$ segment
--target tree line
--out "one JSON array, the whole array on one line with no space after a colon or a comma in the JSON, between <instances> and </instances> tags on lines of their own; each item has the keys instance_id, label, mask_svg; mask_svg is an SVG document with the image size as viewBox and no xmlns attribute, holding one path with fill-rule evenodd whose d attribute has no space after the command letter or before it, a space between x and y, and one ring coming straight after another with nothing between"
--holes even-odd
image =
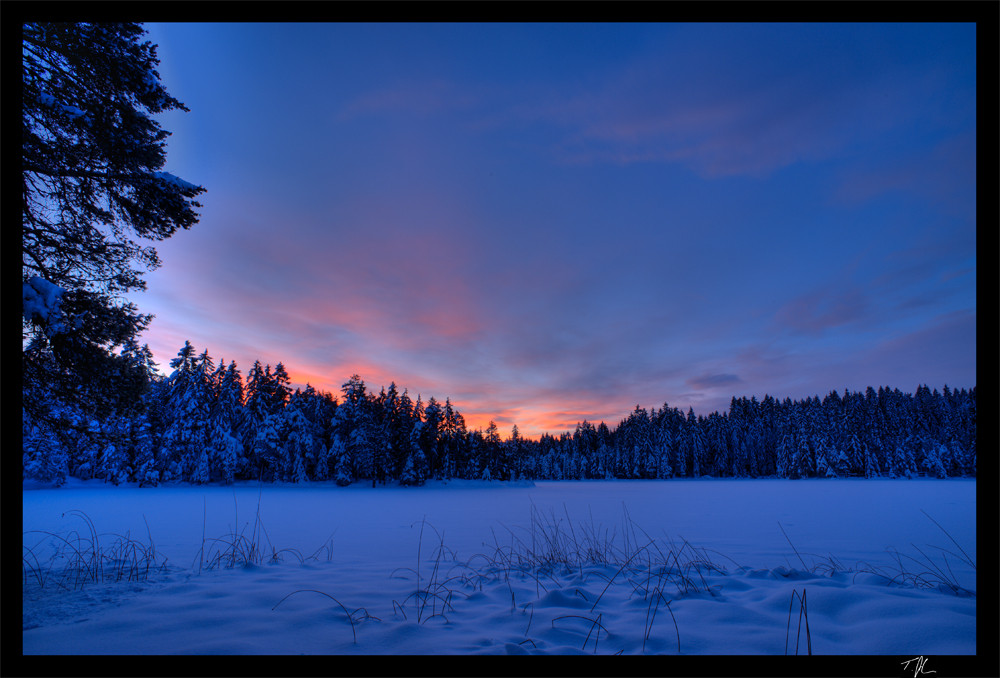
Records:
<instances>
[{"instance_id":1,"label":"tree line","mask_svg":"<svg viewBox=\"0 0 1000 678\"><path fill-rule=\"evenodd\" d=\"M223 483L245 480L419 485L430 479L554 480L563 479L658 479L698 477L777 478L843 477L951 477L976 475L976 389L933 389L921 384L913 395L882 387L800 400L733 397L728 412L700 415L666 405L650 410L638 406L615 427L582 421L570 432L527 440L515 427L503 438L492 420L486 429L469 430L461 413L447 400L413 398L394 383L374 393L358 375L351 376L337 395L307 387L292 389L285 366L253 364L245 380L235 362L215 361L206 350L199 354L188 341L171 362L172 374L165 378L157 374L149 349L129 342L117 357L126 368L104 381L107 393L64 399L44 382L24 381L23 433L23 477L60 484L68 477L156 485L162 482Z\"/></svg>"}]
</instances>

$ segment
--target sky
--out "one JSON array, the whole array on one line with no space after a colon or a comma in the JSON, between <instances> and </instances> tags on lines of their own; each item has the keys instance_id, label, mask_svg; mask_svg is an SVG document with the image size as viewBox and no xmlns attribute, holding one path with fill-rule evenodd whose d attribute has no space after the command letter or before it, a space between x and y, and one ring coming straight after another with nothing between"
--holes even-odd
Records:
<instances>
[{"instance_id":1,"label":"sky","mask_svg":"<svg viewBox=\"0 0 1000 678\"><path fill-rule=\"evenodd\" d=\"M156 245L163 264L131 300L155 318L143 337L165 373L185 340L247 373L254 362L285 365L294 384L336 393L355 372L376 392L394 382L414 399L449 398L473 430L494 421L505 436L514 423L525 436L571 431L582 420L614 426L634 408L677 407L700 414L727 411L732 397L805 398L881 385L911 393L919 386L966 388L976 385L976 36L974 24L418 24L171 23L145 25L161 59L159 73L169 92L191 109L157 116L170 136L165 170L204 187L200 223Z\"/></svg>"}]
</instances>

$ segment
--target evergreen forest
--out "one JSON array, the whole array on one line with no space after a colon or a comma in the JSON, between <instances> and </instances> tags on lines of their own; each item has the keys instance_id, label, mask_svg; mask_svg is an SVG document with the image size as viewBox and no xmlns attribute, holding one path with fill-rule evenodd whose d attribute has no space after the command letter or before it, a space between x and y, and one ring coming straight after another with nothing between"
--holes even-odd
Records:
<instances>
[{"instance_id":1,"label":"evergreen forest","mask_svg":"<svg viewBox=\"0 0 1000 678\"><path fill-rule=\"evenodd\" d=\"M67 477L151 486L162 482L223 483L245 480L419 485L429 479L545 480L574 479L657 479L702 477L777 478L843 477L938 478L976 475L976 390L918 387L915 394L882 388L794 400L732 398L728 412L696 415L665 404L651 411L639 406L614 427L582 421L572 431L533 440L520 436L516 424L505 438L492 421L486 430L468 430L462 415L449 400L413 398L394 383L376 393L354 374L336 395L309 387L292 389L284 365L253 365L245 380L235 362L215 361L206 350L199 353L188 341L171 362L172 374L165 378L157 374L150 350L129 341L113 363L120 371L87 386L93 391L63 398L44 382L24 380L23 433L23 478L62 484Z\"/></svg>"}]
</instances>

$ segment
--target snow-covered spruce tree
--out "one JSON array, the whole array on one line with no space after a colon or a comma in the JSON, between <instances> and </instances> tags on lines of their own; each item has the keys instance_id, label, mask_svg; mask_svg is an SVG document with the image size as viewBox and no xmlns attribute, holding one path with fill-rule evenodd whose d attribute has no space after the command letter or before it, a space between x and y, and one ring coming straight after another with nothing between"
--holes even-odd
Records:
<instances>
[{"instance_id":1,"label":"snow-covered spruce tree","mask_svg":"<svg viewBox=\"0 0 1000 678\"><path fill-rule=\"evenodd\" d=\"M144 39L144 30L137 24L27 23L22 26L22 285L23 379L49 383L56 397L77 400L91 410L127 409L120 389L80 387L107 381L108 365L119 359L109 350L133 337L147 325L151 316L140 314L134 304L123 301L126 293L146 287L141 274L159 265L155 249L140 242L162 240L198 221L196 196L205 190L163 172L167 133L151 116L167 110L188 110L162 87L157 72L156 47ZM35 408L39 403L25 398L24 407Z\"/></svg>"},{"instance_id":2,"label":"snow-covered spruce tree","mask_svg":"<svg viewBox=\"0 0 1000 678\"><path fill-rule=\"evenodd\" d=\"M427 460L429 477L433 476L439 479L443 477L440 466L438 453L440 446L440 439L442 435L443 423L443 413L440 405L432 395L422 410L422 420L424 424L421 430L420 443Z\"/></svg>"},{"instance_id":3,"label":"snow-covered spruce tree","mask_svg":"<svg viewBox=\"0 0 1000 678\"><path fill-rule=\"evenodd\" d=\"M907 445L899 444L892 455L890 455L890 465L887 471L887 475L891 478L912 478L915 472L912 452L908 452Z\"/></svg>"},{"instance_id":4,"label":"snow-covered spruce tree","mask_svg":"<svg viewBox=\"0 0 1000 678\"><path fill-rule=\"evenodd\" d=\"M117 485L128 481L134 470L132 459L134 455L131 430L132 419L120 416L115 416L104 420L101 424L102 439L101 452L97 460L97 466L96 477L102 478L107 482Z\"/></svg>"},{"instance_id":5,"label":"snow-covered spruce tree","mask_svg":"<svg viewBox=\"0 0 1000 678\"><path fill-rule=\"evenodd\" d=\"M846 477L851 475L851 466L846 452L843 447L839 447L831 451L832 453L826 456L829 466L826 477Z\"/></svg>"},{"instance_id":6,"label":"snow-covered spruce tree","mask_svg":"<svg viewBox=\"0 0 1000 678\"><path fill-rule=\"evenodd\" d=\"M372 422L372 432L374 439L372 457L372 466L373 480L384 485L389 478L394 478L396 453L393 448L390 426L390 415L388 402L389 396L383 387L378 397L372 401L370 410ZM398 407L398 393L392 408Z\"/></svg>"},{"instance_id":7,"label":"snow-covered spruce tree","mask_svg":"<svg viewBox=\"0 0 1000 678\"><path fill-rule=\"evenodd\" d=\"M409 452L406 457L400 476L399 483L404 486L423 485L427 477L427 465L426 458L420 444L420 430L423 426L424 422L416 422L412 429L409 444Z\"/></svg>"},{"instance_id":8,"label":"snow-covered spruce tree","mask_svg":"<svg viewBox=\"0 0 1000 678\"><path fill-rule=\"evenodd\" d=\"M412 486L421 485L425 482L421 478L416 468L416 463L413 455L408 455L403 468L400 474L399 484L403 486ZM420 455L424 454L417 448Z\"/></svg>"},{"instance_id":9,"label":"snow-covered spruce tree","mask_svg":"<svg viewBox=\"0 0 1000 678\"><path fill-rule=\"evenodd\" d=\"M65 484L68 472L68 462L65 450L59 442L55 432L49 428L44 420L36 421L31 418L26 410L22 410L22 422L23 478L53 483L57 487Z\"/></svg>"},{"instance_id":10,"label":"snow-covered spruce tree","mask_svg":"<svg viewBox=\"0 0 1000 678\"><path fill-rule=\"evenodd\" d=\"M712 477L722 476L730 466L729 462L728 431L729 423L726 415L713 412L707 417L708 429L707 436L710 450L709 455ZM767 474L773 474L773 465L764 468Z\"/></svg>"},{"instance_id":11,"label":"snow-covered spruce tree","mask_svg":"<svg viewBox=\"0 0 1000 678\"><path fill-rule=\"evenodd\" d=\"M866 446L861 438L856 432L852 432L848 438L846 450L846 457L848 464L848 469L842 469L838 468L838 472L842 475L847 475L860 476L865 474L869 454Z\"/></svg>"},{"instance_id":12,"label":"snow-covered spruce tree","mask_svg":"<svg viewBox=\"0 0 1000 678\"><path fill-rule=\"evenodd\" d=\"M709 447L705 431L705 420L694 415L693 408L689 408L687 423L689 434L689 444L692 456L692 468L691 477L699 477L705 473L710 465Z\"/></svg>"},{"instance_id":13,"label":"snow-covered spruce tree","mask_svg":"<svg viewBox=\"0 0 1000 678\"><path fill-rule=\"evenodd\" d=\"M315 464L317 443L313 424L306 417L301 408L301 397L297 398L293 397L283 413L287 423L287 434L284 442L281 456L284 467L284 480L297 483L305 482L309 480L306 468L312 468Z\"/></svg>"},{"instance_id":14,"label":"snow-covered spruce tree","mask_svg":"<svg viewBox=\"0 0 1000 678\"><path fill-rule=\"evenodd\" d=\"M353 466L346 447L339 433L334 433L330 449L328 455L331 461L333 467L332 471L334 480L338 486L345 486L349 485L354 481Z\"/></svg>"},{"instance_id":15,"label":"snow-covered spruce tree","mask_svg":"<svg viewBox=\"0 0 1000 678\"><path fill-rule=\"evenodd\" d=\"M198 416L200 433L196 439L197 443L192 445L187 451L188 456L182 460L182 467L190 472L190 480L198 484L210 483L216 463L216 457L211 438L211 411L215 408L218 395L214 376L216 372L213 360L206 349L198 358L194 377L195 397L199 404L197 412Z\"/></svg>"},{"instance_id":16,"label":"snow-covered spruce tree","mask_svg":"<svg viewBox=\"0 0 1000 678\"><path fill-rule=\"evenodd\" d=\"M867 478L876 478L881 476L881 469L878 462L878 457L872 449L871 447L865 446L864 465L864 476Z\"/></svg>"},{"instance_id":17,"label":"snow-covered spruce tree","mask_svg":"<svg viewBox=\"0 0 1000 678\"><path fill-rule=\"evenodd\" d=\"M439 456L442 477L449 479L455 476L457 469L464 461L463 449L467 433L464 417L450 402L450 398L446 398L443 413L441 432L439 443Z\"/></svg>"},{"instance_id":18,"label":"snow-covered spruce tree","mask_svg":"<svg viewBox=\"0 0 1000 678\"><path fill-rule=\"evenodd\" d=\"M578 460L575 454L565 452L561 450L555 454L562 469L561 477L567 480L574 480L578 479L579 467Z\"/></svg>"},{"instance_id":19,"label":"snow-covered spruce tree","mask_svg":"<svg viewBox=\"0 0 1000 678\"><path fill-rule=\"evenodd\" d=\"M348 449L353 460L356 477L372 480L372 488L376 486L379 472L376 465L381 441L380 430L373 407L365 400L358 409L354 427L348 440Z\"/></svg>"},{"instance_id":20,"label":"snow-covered spruce tree","mask_svg":"<svg viewBox=\"0 0 1000 678\"><path fill-rule=\"evenodd\" d=\"M673 477L674 473L674 468L671 459L675 457L673 436L668 425L664 422L660 422L653 428L653 440L654 452L657 456L656 462L657 478L661 479ZM602 477L608 477L606 474Z\"/></svg>"},{"instance_id":21,"label":"snow-covered spruce tree","mask_svg":"<svg viewBox=\"0 0 1000 678\"><path fill-rule=\"evenodd\" d=\"M821 478L832 477L836 474L831 470L830 465L827 459L827 452L826 443L822 441L816 452L816 476Z\"/></svg>"},{"instance_id":22,"label":"snow-covered spruce tree","mask_svg":"<svg viewBox=\"0 0 1000 678\"><path fill-rule=\"evenodd\" d=\"M209 416L210 440L217 463L217 471L223 483L230 484L242 470L246 464L245 449L239 434L239 428L243 415L243 382L235 362L230 362L227 367L223 359L220 363L212 380L217 384L217 396Z\"/></svg>"},{"instance_id":23,"label":"snow-covered spruce tree","mask_svg":"<svg viewBox=\"0 0 1000 678\"><path fill-rule=\"evenodd\" d=\"M481 477L484 479L502 479L503 469L502 470L501 449L502 441L497 426L494 421L490 420L483 439L483 460Z\"/></svg>"},{"instance_id":24,"label":"snow-covered spruce tree","mask_svg":"<svg viewBox=\"0 0 1000 678\"><path fill-rule=\"evenodd\" d=\"M390 434L397 463L395 477L400 478L407 459L410 455L412 445L413 431L417 423L414 413L414 404L408 394L406 388L399 397L398 405L396 409L395 418L390 424ZM396 388L393 382L390 386L390 391Z\"/></svg>"},{"instance_id":25,"label":"snow-covered spruce tree","mask_svg":"<svg viewBox=\"0 0 1000 678\"><path fill-rule=\"evenodd\" d=\"M292 391L289 385L290 378L283 364L278 361L268 383L269 405L269 411L273 412L281 410L286 405L290 398Z\"/></svg>"},{"instance_id":26,"label":"snow-covered spruce tree","mask_svg":"<svg viewBox=\"0 0 1000 678\"><path fill-rule=\"evenodd\" d=\"M359 375L354 374L342 386L343 401L336 410L333 423L333 435L344 447L344 452L333 455L335 466L335 479L339 484L352 482L356 479L371 479L374 486L374 426L371 414L373 407L364 382Z\"/></svg>"},{"instance_id":27,"label":"snow-covered spruce tree","mask_svg":"<svg viewBox=\"0 0 1000 678\"><path fill-rule=\"evenodd\" d=\"M922 464L924 472L931 477L942 479L947 477L947 471L942 459L942 454L946 449L944 446L928 441Z\"/></svg>"},{"instance_id":28,"label":"snow-covered spruce tree","mask_svg":"<svg viewBox=\"0 0 1000 678\"><path fill-rule=\"evenodd\" d=\"M258 430L262 427L269 413L268 381L269 369L266 374L264 369L259 360L254 363L247 377L245 392L245 405L241 420L237 426L237 437L241 442L247 455L246 462L246 472L251 479L258 479L262 471L262 460L258 458L256 443Z\"/></svg>"},{"instance_id":29,"label":"snow-covered spruce tree","mask_svg":"<svg viewBox=\"0 0 1000 678\"><path fill-rule=\"evenodd\" d=\"M809 447L806 436L802 434L798 434L786 439L792 447L787 453L788 465L785 470L786 477L793 479L800 479L808 476L807 465L807 461L810 455Z\"/></svg>"},{"instance_id":30,"label":"snow-covered spruce tree","mask_svg":"<svg viewBox=\"0 0 1000 678\"><path fill-rule=\"evenodd\" d=\"M134 462L135 469L133 478L139 483L140 487L158 485L160 475L156 465L155 451L156 447L153 429L146 411L137 414L133 425L134 447L135 451Z\"/></svg>"},{"instance_id":31,"label":"snow-covered spruce tree","mask_svg":"<svg viewBox=\"0 0 1000 678\"><path fill-rule=\"evenodd\" d=\"M209 478L208 460L203 458L209 445L209 414L212 406L206 376L210 359L206 352L196 359L194 347L187 341L170 364L174 371L167 380L169 391L166 406L168 421L161 443L163 479L186 480L194 479L198 482L207 482Z\"/></svg>"},{"instance_id":32,"label":"snow-covered spruce tree","mask_svg":"<svg viewBox=\"0 0 1000 678\"><path fill-rule=\"evenodd\" d=\"M389 479L398 479L404 464L409 442L407 421L404 425L401 400L395 382L391 382L387 391L383 389L384 396L380 397L381 417L385 446L380 452L381 459L379 465L382 475L383 482Z\"/></svg>"},{"instance_id":33,"label":"snow-covered spruce tree","mask_svg":"<svg viewBox=\"0 0 1000 678\"><path fill-rule=\"evenodd\" d=\"M316 456L316 462L312 472L312 479L318 481L325 481L329 479L331 470L331 461L329 447L320 441L318 445Z\"/></svg>"},{"instance_id":34,"label":"snow-covered spruce tree","mask_svg":"<svg viewBox=\"0 0 1000 678\"><path fill-rule=\"evenodd\" d=\"M779 478L786 478L788 476L792 461L792 454L794 447L794 439L789 431L782 436L775 452L775 475Z\"/></svg>"},{"instance_id":35,"label":"snow-covered spruce tree","mask_svg":"<svg viewBox=\"0 0 1000 678\"><path fill-rule=\"evenodd\" d=\"M71 471L71 462L74 456L73 451L79 432L75 424L78 419L75 412L75 406L60 402L52 394L49 384L25 380L23 401L32 400L36 407L22 407L22 465L23 479L51 482L58 486L64 484Z\"/></svg>"},{"instance_id":36,"label":"snow-covered spruce tree","mask_svg":"<svg viewBox=\"0 0 1000 678\"><path fill-rule=\"evenodd\" d=\"M284 468L283 455L285 442L288 430L288 422L282 410L278 410L267 415L256 431L256 437L254 443L254 456L259 465L258 472L259 478L266 481L280 480Z\"/></svg>"},{"instance_id":37,"label":"snow-covered spruce tree","mask_svg":"<svg viewBox=\"0 0 1000 678\"><path fill-rule=\"evenodd\" d=\"M90 419L83 415L77 415L74 425L77 430L84 432L75 441L72 449L71 470L72 475L83 480L88 480L96 477L99 470L104 437L102 436L99 422L95 419Z\"/></svg>"},{"instance_id":38,"label":"snow-covered spruce tree","mask_svg":"<svg viewBox=\"0 0 1000 678\"><path fill-rule=\"evenodd\" d=\"M468 479L478 478L481 474L483 459L483 444L484 446L482 431L478 429L469 433L468 439L467 452L465 456L461 478Z\"/></svg>"}]
</instances>

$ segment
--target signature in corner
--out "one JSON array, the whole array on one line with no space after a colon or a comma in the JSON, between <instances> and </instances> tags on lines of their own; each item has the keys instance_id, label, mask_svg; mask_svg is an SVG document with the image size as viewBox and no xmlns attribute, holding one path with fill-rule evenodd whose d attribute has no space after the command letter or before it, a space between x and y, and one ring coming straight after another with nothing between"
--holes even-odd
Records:
<instances>
[{"instance_id":1,"label":"signature in corner","mask_svg":"<svg viewBox=\"0 0 1000 678\"><path fill-rule=\"evenodd\" d=\"M916 667L914 673L914 678L915 678L921 674L925 674L936 673L936 671L930 670L925 672L924 667L926 666L928 659L922 656L920 656L902 663L905 671L912 662L916 662Z\"/></svg>"}]
</instances>

